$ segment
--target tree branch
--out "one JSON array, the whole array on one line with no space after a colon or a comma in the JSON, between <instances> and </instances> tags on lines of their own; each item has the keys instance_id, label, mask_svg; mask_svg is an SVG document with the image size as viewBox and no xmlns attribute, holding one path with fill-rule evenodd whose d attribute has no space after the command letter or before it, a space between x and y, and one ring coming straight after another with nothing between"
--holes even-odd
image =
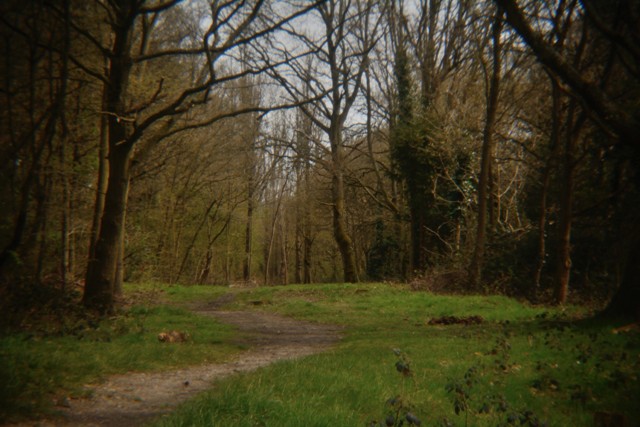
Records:
<instances>
[{"instance_id":1,"label":"tree branch","mask_svg":"<svg viewBox=\"0 0 640 427\"><path fill-rule=\"evenodd\" d=\"M589 81L546 42L540 34L533 30L515 1L511 0L493 0L505 10L508 22L520 35L531 48L540 62L557 75L573 90L573 94L589 109L593 109L602 120L615 130L625 143L631 143L638 145L637 135L640 131L640 122L617 104L611 101L603 91L596 85Z\"/></svg>"}]
</instances>

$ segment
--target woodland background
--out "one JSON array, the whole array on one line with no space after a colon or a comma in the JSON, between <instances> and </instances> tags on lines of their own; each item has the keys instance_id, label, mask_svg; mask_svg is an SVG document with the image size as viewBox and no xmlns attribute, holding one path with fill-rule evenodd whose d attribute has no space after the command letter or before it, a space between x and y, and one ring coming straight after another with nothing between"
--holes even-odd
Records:
<instances>
[{"instance_id":1,"label":"woodland background","mask_svg":"<svg viewBox=\"0 0 640 427\"><path fill-rule=\"evenodd\" d=\"M61 291L81 292L86 307L106 313L117 307L122 280L190 284L270 284L373 281L411 282L416 288L460 292L495 292L560 304L593 301L603 308L612 297L609 313L637 314L640 253L638 234L638 156L640 144L640 7L636 1L572 0L511 2L506 0L304 1L4 0L0 5L0 287L3 310L18 312L37 303L51 303Z\"/></svg>"}]
</instances>

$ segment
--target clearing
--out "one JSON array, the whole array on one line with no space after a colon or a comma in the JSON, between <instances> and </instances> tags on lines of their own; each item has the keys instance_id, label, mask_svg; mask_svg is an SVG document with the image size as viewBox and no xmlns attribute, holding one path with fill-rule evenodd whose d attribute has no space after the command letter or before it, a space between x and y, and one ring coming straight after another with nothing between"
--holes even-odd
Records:
<instances>
[{"instance_id":1,"label":"clearing","mask_svg":"<svg viewBox=\"0 0 640 427\"><path fill-rule=\"evenodd\" d=\"M279 361L299 358L325 350L340 338L340 328L333 326L301 321L274 314L243 311L221 311L220 307L231 300L227 295L216 301L192 307L195 313L213 317L223 323L232 325L238 329L240 343L247 346L249 350L242 353L227 363L202 365L182 369L149 373L128 373L111 377L104 383L88 385L91 397L84 399L65 399L58 403L64 418L53 420L44 420L11 425L16 426L37 425L41 427L66 425L81 426L125 426L141 425L169 412L181 403L212 387L212 382L240 372L247 372Z\"/></svg>"}]
</instances>

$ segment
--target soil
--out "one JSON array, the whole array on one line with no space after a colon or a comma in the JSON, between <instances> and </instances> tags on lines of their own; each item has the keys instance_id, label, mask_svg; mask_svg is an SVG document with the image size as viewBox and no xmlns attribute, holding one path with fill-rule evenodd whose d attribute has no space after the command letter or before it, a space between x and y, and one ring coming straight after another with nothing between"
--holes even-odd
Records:
<instances>
[{"instance_id":1,"label":"soil","mask_svg":"<svg viewBox=\"0 0 640 427\"><path fill-rule=\"evenodd\" d=\"M18 424L12 426L138 426L169 413L178 405L204 391L215 387L214 381L227 377L236 373L251 371L278 361L300 358L326 350L340 339L340 327L304 322L273 314L241 311L224 311L220 308L232 299L232 295L223 297L209 304L192 307L194 312L213 317L224 323L234 325L239 332L238 344L248 345L249 349L227 363L201 365L183 369L153 373L131 373L114 376L102 383L88 386L91 397L86 399L64 399L57 404L63 416L55 420L42 420Z\"/></svg>"},{"instance_id":2,"label":"soil","mask_svg":"<svg viewBox=\"0 0 640 427\"><path fill-rule=\"evenodd\" d=\"M428 321L428 325L457 325L455 324L472 325L484 323L484 319L480 316L474 315L472 316L463 317L451 316L444 316L437 318L433 318Z\"/></svg>"}]
</instances>

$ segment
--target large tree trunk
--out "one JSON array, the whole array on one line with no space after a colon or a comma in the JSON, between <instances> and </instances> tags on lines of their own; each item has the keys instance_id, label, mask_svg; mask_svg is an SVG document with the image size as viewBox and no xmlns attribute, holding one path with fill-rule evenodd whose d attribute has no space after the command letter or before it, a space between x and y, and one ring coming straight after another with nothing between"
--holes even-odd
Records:
<instances>
[{"instance_id":1,"label":"large tree trunk","mask_svg":"<svg viewBox=\"0 0 640 427\"><path fill-rule=\"evenodd\" d=\"M98 153L98 174L95 195L95 199L92 222L90 233L89 255L88 256L89 261L95 258L95 249L100 231L101 216L104 210L104 203L107 185L108 175L108 152L109 148L108 125L108 118L104 113L100 120L100 139ZM107 108L106 103L107 86L105 82L102 107L106 112Z\"/></svg>"},{"instance_id":2,"label":"large tree trunk","mask_svg":"<svg viewBox=\"0 0 640 427\"><path fill-rule=\"evenodd\" d=\"M110 170L105 200L104 210L101 221L99 234L95 247L95 257L89 260L87 269L85 290L82 302L89 308L94 309L103 314L113 312L115 300L115 286L117 267L120 256L125 212L129 187L131 147L127 144L120 145L111 147L111 152L109 156Z\"/></svg>"},{"instance_id":3,"label":"large tree trunk","mask_svg":"<svg viewBox=\"0 0 640 427\"><path fill-rule=\"evenodd\" d=\"M123 213L121 220L121 232L119 246L118 258L116 262L116 272L114 280L113 288L114 302L116 302L122 298L123 294L123 286L125 274L125 238L126 210L126 198L125 200L125 210Z\"/></svg>"},{"instance_id":4,"label":"large tree trunk","mask_svg":"<svg viewBox=\"0 0 640 427\"><path fill-rule=\"evenodd\" d=\"M566 137L563 157L563 161L559 210L559 227L558 238L557 261L555 296L555 303L562 304L566 303L568 295L570 276L572 263L571 258L571 239L573 195L573 152L575 144L575 140L573 136L569 134ZM569 114L569 121L573 115ZM572 127L570 122L568 124L570 128Z\"/></svg>"},{"instance_id":5,"label":"large tree trunk","mask_svg":"<svg viewBox=\"0 0 640 427\"><path fill-rule=\"evenodd\" d=\"M134 141L128 140L127 123L128 119L124 118L125 104L124 100L132 64L130 56L132 30L137 10L133 1L123 3L117 14L118 25L113 26L115 33L108 74L108 82L105 86L105 104L108 117L108 133L109 151L108 158L109 172L103 210L93 255L88 262L83 300L85 306L102 314L108 313L114 310L115 294L120 291L116 282L118 263L121 259L121 248L123 241L125 215L130 179L130 167Z\"/></svg>"}]
</instances>

